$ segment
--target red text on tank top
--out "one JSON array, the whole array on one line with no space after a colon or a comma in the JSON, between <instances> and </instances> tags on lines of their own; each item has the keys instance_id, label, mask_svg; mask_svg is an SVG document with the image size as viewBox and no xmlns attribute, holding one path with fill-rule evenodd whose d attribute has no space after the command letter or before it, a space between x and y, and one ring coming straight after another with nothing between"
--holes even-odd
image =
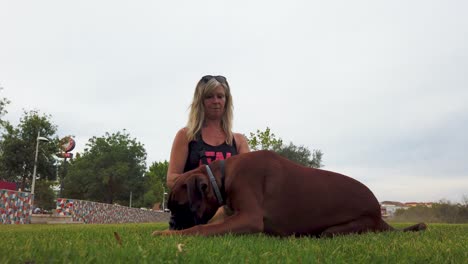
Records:
<instances>
[{"instance_id":1,"label":"red text on tank top","mask_svg":"<svg viewBox=\"0 0 468 264\"><path fill-rule=\"evenodd\" d=\"M217 160L224 160L230 157L231 157L231 152L226 152L226 156L224 158L223 152L205 151L205 154L207 162L209 165L212 161ZM200 165L204 165L202 163L202 160L200 160Z\"/></svg>"}]
</instances>

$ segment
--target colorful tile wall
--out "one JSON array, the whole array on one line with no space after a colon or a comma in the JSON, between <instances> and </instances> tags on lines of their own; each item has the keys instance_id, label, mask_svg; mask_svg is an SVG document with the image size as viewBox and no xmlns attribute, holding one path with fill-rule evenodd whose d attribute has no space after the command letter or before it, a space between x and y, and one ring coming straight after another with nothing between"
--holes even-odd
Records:
<instances>
[{"instance_id":1,"label":"colorful tile wall","mask_svg":"<svg viewBox=\"0 0 468 264\"><path fill-rule=\"evenodd\" d=\"M31 221L31 215L32 211L31 202L32 194L28 192L20 192L9 190L0 189L0 224L29 224Z\"/></svg>"},{"instance_id":2,"label":"colorful tile wall","mask_svg":"<svg viewBox=\"0 0 468 264\"><path fill-rule=\"evenodd\" d=\"M169 220L170 214L161 212L154 211L109 204L100 203L73 199L59 198L57 200L57 205L56 214L59 215L72 216L73 221L77 221L87 223L99 224L110 223L129 223L152 222L166 222Z\"/></svg>"}]
</instances>

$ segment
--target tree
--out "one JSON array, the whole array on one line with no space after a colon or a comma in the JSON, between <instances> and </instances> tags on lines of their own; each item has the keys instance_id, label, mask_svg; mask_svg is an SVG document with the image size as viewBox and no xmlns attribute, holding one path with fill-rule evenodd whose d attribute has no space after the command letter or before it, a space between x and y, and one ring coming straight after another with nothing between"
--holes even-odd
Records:
<instances>
[{"instance_id":1,"label":"tree","mask_svg":"<svg viewBox=\"0 0 468 264\"><path fill-rule=\"evenodd\" d=\"M15 127L7 122L3 122L5 131L2 135L2 139L0 142L0 178L12 181L19 182L21 190L29 189L31 184L33 171L37 136L39 131L41 136L52 140L48 143L44 143L39 144L36 176L40 179L55 180L56 176L55 169L55 155L58 151L58 137L53 138L56 132L57 128L51 121L51 115L41 114L38 110L33 110L28 112L25 111L17 127Z\"/></svg>"},{"instance_id":2,"label":"tree","mask_svg":"<svg viewBox=\"0 0 468 264\"><path fill-rule=\"evenodd\" d=\"M270 128L266 127L265 131L256 130L258 131L255 133L250 132L250 138L247 139L249 145L252 150L271 150L276 152L280 155L288 159L298 163L304 166L318 168L322 167L322 161L323 153L319 150L313 150L313 153L307 148L303 146L297 146L290 142L289 145L283 145L283 140L280 138L276 138L275 134L271 132Z\"/></svg>"},{"instance_id":3,"label":"tree","mask_svg":"<svg viewBox=\"0 0 468 264\"><path fill-rule=\"evenodd\" d=\"M0 127L4 126L3 125L3 122L6 122L2 120L2 116L3 116L7 113L6 108L6 106L11 102L6 98L4 98L0 97ZM0 86L0 91L3 90L2 86L1 88Z\"/></svg>"},{"instance_id":4,"label":"tree","mask_svg":"<svg viewBox=\"0 0 468 264\"><path fill-rule=\"evenodd\" d=\"M413 207L406 209L400 209L395 212L395 216L393 220L397 221L401 221L424 222L433 222L456 223L468 223L468 201L465 194L462 199L462 203L453 203L449 201L444 199L439 201L438 203L434 203L429 207L421 205Z\"/></svg>"},{"instance_id":5,"label":"tree","mask_svg":"<svg viewBox=\"0 0 468 264\"><path fill-rule=\"evenodd\" d=\"M11 102L6 98L4 98L0 97L0 132L1 132L3 128L9 125L10 124L6 121L1 118L7 113L6 106ZM2 139L2 135L0 135L0 142ZM0 87L0 92L3 88Z\"/></svg>"},{"instance_id":6,"label":"tree","mask_svg":"<svg viewBox=\"0 0 468 264\"><path fill-rule=\"evenodd\" d=\"M50 210L55 208L56 207L55 198L55 194L51 186L52 186L53 182L45 180L37 181L37 185L35 190L34 205L36 207L42 208L42 209L46 210Z\"/></svg>"},{"instance_id":7,"label":"tree","mask_svg":"<svg viewBox=\"0 0 468 264\"><path fill-rule=\"evenodd\" d=\"M145 176L145 195L143 201L143 206L148 207L152 207L155 203L159 202L163 202L164 196L164 192L168 191L166 184L166 177L169 164L167 160L162 162L153 162Z\"/></svg>"},{"instance_id":8,"label":"tree","mask_svg":"<svg viewBox=\"0 0 468 264\"><path fill-rule=\"evenodd\" d=\"M270 128L268 127L264 130L266 131L261 131L257 129L256 134L250 132L250 138L247 138L248 143L251 149L255 151L258 150L271 150L275 151L281 147L283 143L281 138L276 138L275 134L271 133Z\"/></svg>"},{"instance_id":9,"label":"tree","mask_svg":"<svg viewBox=\"0 0 468 264\"><path fill-rule=\"evenodd\" d=\"M290 144L286 146L285 144L275 151L282 156L298 163L304 166L316 168L319 168L323 166L321 161L323 154L320 150L313 150L313 153L307 148L303 146L297 146L290 142Z\"/></svg>"},{"instance_id":10,"label":"tree","mask_svg":"<svg viewBox=\"0 0 468 264\"><path fill-rule=\"evenodd\" d=\"M143 199L144 191L143 187L146 164L146 151L141 143L134 139L125 131L111 134L107 133L102 137L93 137L87 142L87 147L82 154L70 163L67 174L64 180L64 195L70 198L90 200L108 203L118 203L124 205L129 205L130 192L132 192L132 199L137 203Z\"/></svg>"}]
</instances>

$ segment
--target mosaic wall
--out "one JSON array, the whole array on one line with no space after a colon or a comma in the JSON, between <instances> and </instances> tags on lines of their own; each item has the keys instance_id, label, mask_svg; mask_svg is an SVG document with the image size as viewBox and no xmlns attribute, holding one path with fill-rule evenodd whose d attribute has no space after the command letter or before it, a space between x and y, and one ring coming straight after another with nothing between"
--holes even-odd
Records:
<instances>
[{"instance_id":1,"label":"mosaic wall","mask_svg":"<svg viewBox=\"0 0 468 264\"><path fill-rule=\"evenodd\" d=\"M1 217L0 220L0 224L29 224L31 221L31 210L32 212L31 203L31 199L32 195L28 192L19 192L10 190L6 190L0 189L0 213Z\"/></svg>"},{"instance_id":2,"label":"mosaic wall","mask_svg":"<svg viewBox=\"0 0 468 264\"><path fill-rule=\"evenodd\" d=\"M73 220L74 221L97 224L112 223L129 223L152 222L168 222L170 214L166 213L135 208L131 208L123 206L79 200L74 199L58 198L57 201L57 205L56 214L64 216L72 216Z\"/></svg>"}]
</instances>

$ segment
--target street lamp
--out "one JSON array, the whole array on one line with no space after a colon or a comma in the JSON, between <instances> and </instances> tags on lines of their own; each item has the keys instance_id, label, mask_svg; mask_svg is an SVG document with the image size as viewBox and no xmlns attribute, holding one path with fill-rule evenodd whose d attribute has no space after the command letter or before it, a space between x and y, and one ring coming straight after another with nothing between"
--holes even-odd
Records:
<instances>
[{"instance_id":1,"label":"street lamp","mask_svg":"<svg viewBox=\"0 0 468 264\"><path fill-rule=\"evenodd\" d=\"M35 186L36 172L37 168L37 164L38 152L39 142L42 141L49 142L50 140L44 137L42 137L40 136L40 132L38 132L38 135L36 141L37 141L36 144L35 158L34 162L33 177L32 181L31 194L34 194Z\"/></svg>"}]
</instances>

